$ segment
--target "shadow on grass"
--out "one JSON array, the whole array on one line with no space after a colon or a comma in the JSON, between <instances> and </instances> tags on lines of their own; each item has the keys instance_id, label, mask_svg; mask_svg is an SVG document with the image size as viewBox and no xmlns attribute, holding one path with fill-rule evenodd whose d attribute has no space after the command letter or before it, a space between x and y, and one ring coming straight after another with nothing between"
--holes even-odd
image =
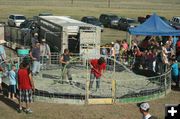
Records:
<instances>
[{"instance_id":1,"label":"shadow on grass","mask_svg":"<svg viewBox=\"0 0 180 119\"><path fill-rule=\"evenodd\" d=\"M12 100L7 98L3 95L0 95L0 101L1 101L10 107L15 110L17 110L19 105L17 103Z\"/></svg>"}]
</instances>

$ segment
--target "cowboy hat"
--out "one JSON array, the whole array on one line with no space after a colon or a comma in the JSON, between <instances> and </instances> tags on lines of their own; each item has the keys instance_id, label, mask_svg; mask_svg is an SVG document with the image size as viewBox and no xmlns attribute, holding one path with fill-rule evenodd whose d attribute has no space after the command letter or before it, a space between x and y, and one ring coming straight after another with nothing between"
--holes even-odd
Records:
<instances>
[{"instance_id":1,"label":"cowboy hat","mask_svg":"<svg viewBox=\"0 0 180 119\"><path fill-rule=\"evenodd\" d=\"M6 43L6 41L4 40L0 40L0 44Z\"/></svg>"}]
</instances>

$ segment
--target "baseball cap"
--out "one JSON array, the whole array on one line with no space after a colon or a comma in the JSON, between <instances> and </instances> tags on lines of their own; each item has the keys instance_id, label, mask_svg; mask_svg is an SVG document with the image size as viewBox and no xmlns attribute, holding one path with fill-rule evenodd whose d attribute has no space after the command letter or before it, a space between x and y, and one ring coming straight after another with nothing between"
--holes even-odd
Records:
<instances>
[{"instance_id":1,"label":"baseball cap","mask_svg":"<svg viewBox=\"0 0 180 119\"><path fill-rule=\"evenodd\" d=\"M146 111L150 108L150 105L148 103L144 102L142 103L141 103L139 107L143 110Z\"/></svg>"}]
</instances>

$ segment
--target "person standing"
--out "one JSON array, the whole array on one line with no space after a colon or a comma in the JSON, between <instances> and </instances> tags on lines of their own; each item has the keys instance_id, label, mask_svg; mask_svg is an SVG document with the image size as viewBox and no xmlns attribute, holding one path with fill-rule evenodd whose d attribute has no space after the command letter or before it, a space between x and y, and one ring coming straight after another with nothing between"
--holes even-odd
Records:
<instances>
[{"instance_id":1,"label":"person standing","mask_svg":"<svg viewBox=\"0 0 180 119\"><path fill-rule=\"evenodd\" d=\"M33 101L33 90L35 93L35 88L34 83L32 79L32 74L30 74L32 73L28 74L28 70L30 67L28 63L23 63L23 68L18 71L18 81L19 97L19 107L18 112L21 113L23 112L22 108L23 104L24 101L26 104L26 112L27 114L31 114L32 112L30 108L30 103L34 102Z\"/></svg>"},{"instance_id":2,"label":"person standing","mask_svg":"<svg viewBox=\"0 0 180 119\"><path fill-rule=\"evenodd\" d=\"M139 109L143 116L142 119L157 119L157 117L153 116L149 113L150 105L146 102L141 103L139 106L138 104L139 108Z\"/></svg>"},{"instance_id":3,"label":"person standing","mask_svg":"<svg viewBox=\"0 0 180 119\"><path fill-rule=\"evenodd\" d=\"M116 43L114 45L115 50L115 54L116 60L119 60L119 55L120 45L120 41L118 40L116 40Z\"/></svg>"},{"instance_id":4,"label":"person standing","mask_svg":"<svg viewBox=\"0 0 180 119\"><path fill-rule=\"evenodd\" d=\"M6 57L6 53L4 47L4 43L6 43L6 41L2 40L0 40L0 62L3 69L4 71L5 69L5 63L7 62Z\"/></svg>"},{"instance_id":5,"label":"person standing","mask_svg":"<svg viewBox=\"0 0 180 119\"><path fill-rule=\"evenodd\" d=\"M33 65L32 70L33 75L35 75L39 73L40 71L40 44L38 41L33 49L32 47L32 50L30 52L30 56L33 61Z\"/></svg>"},{"instance_id":6,"label":"person standing","mask_svg":"<svg viewBox=\"0 0 180 119\"><path fill-rule=\"evenodd\" d=\"M68 49L64 49L64 53L62 55L59 60L60 63L62 63L62 83L64 83L66 79L66 75L67 76L70 84L72 85L72 75L70 70L71 66L69 63L71 62L69 62L73 57L72 58L69 54L69 50ZM66 69L65 67L66 65Z\"/></svg>"},{"instance_id":7,"label":"person standing","mask_svg":"<svg viewBox=\"0 0 180 119\"><path fill-rule=\"evenodd\" d=\"M5 63L7 62L6 57L6 53L4 47L4 43L6 43L6 41L4 40L0 40L0 63L1 67L0 65L2 73L0 75L0 91L2 91L2 84L1 86L2 81L2 77L4 74L5 69L6 65Z\"/></svg>"},{"instance_id":8,"label":"person standing","mask_svg":"<svg viewBox=\"0 0 180 119\"><path fill-rule=\"evenodd\" d=\"M12 98L13 100L17 98L15 98L16 88L16 80L17 78L15 70L16 72L16 66L14 65L11 66L11 71L9 73L9 77L10 81L9 82L9 89L8 98L10 99L11 98L11 94L12 94Z\"/></svg>"},{"instance_id":9,"label":"person standing","mask_svg":"<svg viewBox=\"0 0 180 119\"><path fill-rule=\"evenodd\" d=\"M178 63L177 64L176 59L172 59L172 71L171 76L172 74L172 79L176 84L177 89L179 86L179 76Z\"/></svg>"},{"instance_id":10,"label":"person standing","mask_svg":"<svg viewBox=\"0 0 180 119\"><path fill-rule=\"evenodd\" d=\"M50 49L48 44L46 43L46 39L42 39L42 43L40 45L40 62L43 66L42 69L46 69L47 67L47 61L48 57L52 56L51 55Z\"/></svg>"},{"instance_id":11,"label":"person standing","mask_svg":"<svg viewBox=\"0 0 180 119\"><path fill-rule=\"evenodd\" d=\"M38 37L38 33L34 33L34 37L32 37L31 42L32 47L31 45L32 48L36 46L35 45L38 41L39 43Z\"/></svg>"},{"instance_id":12,"label":"person standing","mask_svg":"<svg viewBox=\"0 0 180 119\"><path fill-rule=\"evenodd\" d=\"M93 85L94 80L96 77L96 92L100 87L100 79L102 75L103 77L106 69L106 66L105 61L103 57L101 57L98 59L90 60L89 62L91 69L90 80L90 84L89 88L91 89ZM101 73L102 71L103 69L103 73Z\"/></svg>"}]
</instances>

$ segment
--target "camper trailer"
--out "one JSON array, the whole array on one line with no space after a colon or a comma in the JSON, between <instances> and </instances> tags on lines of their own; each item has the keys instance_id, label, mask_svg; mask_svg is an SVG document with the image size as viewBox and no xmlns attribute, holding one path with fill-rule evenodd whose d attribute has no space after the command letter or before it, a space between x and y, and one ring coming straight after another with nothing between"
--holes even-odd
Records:
<instances>
[{"instance_id":1,"label":"camper trailer","mask_svg":"<svg viewBox=\"0 0 180 119\"><path fill-rule=\"evenodd\" d=\"M98 58L100 55L100 49L97 47L100 47L101 32L101 28L100 27L85 23L81 22L82 21L75 20L65 16L40 16L38 17L38 21L40 28L40 39L45 38L50 47L53 52L59 52L61 55L66 47L67 48L70 50L70 53L78 54L86 59L87 55L87 48L88 50L88 59ZM97 48L92 48L95 47Z\"/></svg>"}]
</instances>

